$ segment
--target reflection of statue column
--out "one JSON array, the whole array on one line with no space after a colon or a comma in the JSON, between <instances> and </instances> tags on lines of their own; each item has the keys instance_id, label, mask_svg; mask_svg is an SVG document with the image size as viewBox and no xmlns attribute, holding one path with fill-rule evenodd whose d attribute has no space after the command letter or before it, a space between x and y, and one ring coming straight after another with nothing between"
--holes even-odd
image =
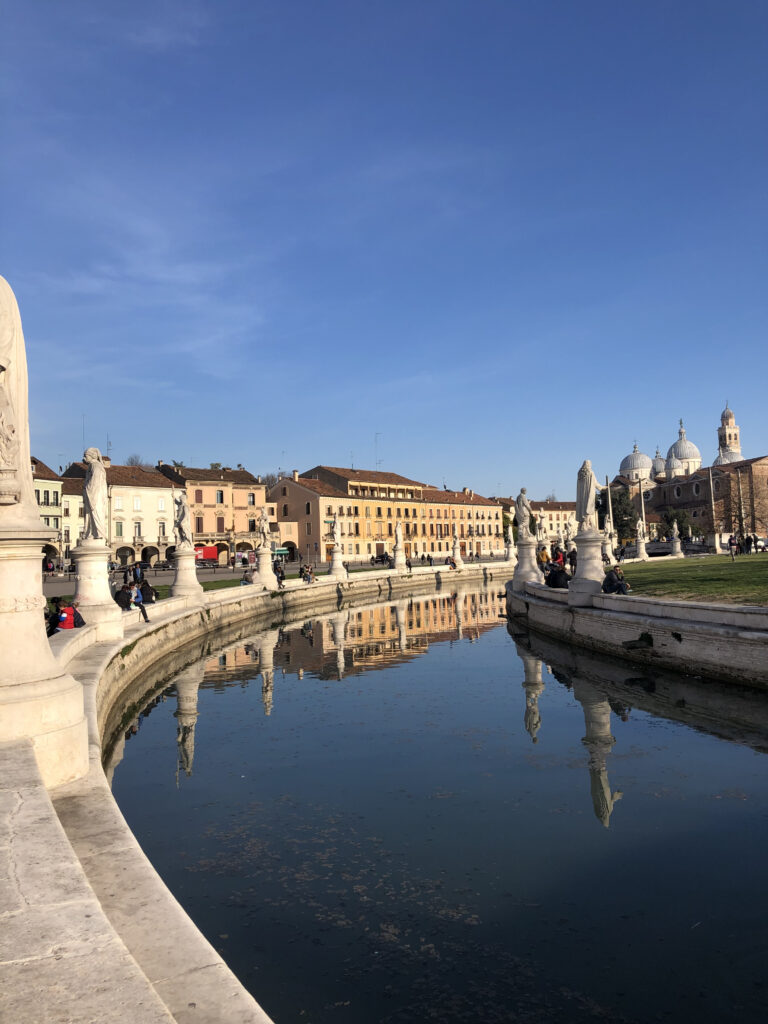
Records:
<instances>
[{"instance_id":1,"label":"reflection of statue column","mask_svg":"<svg viewBox=\"0 0 768 1024\"><path fill-rule=\"evenodd\" d=\"M205 670L205 662L201 660L183 671L175 680L177 695L177 709L174 715L177 719L178 766L183 769L188 777L192 775L194 755L195 726L198 715L197 707L199 687L203 679Z\"/></svg>"},{"instance_id":2,"label":"reflection of statue column","mask_svg":"<svg viewBox=\"0 0 768 1024\"><path fill-rule=\"evenodd\" d=\"M405 599L394 603L398 635L399 651L405 651L407 647L407 617L408 603Z\"/></svg>"},{"instance_id":3,"label":"reflection of statue column","mask_svg":"<svg viewBox=\"0 0 768 1024\"><path fill-rule=\"evenodd\" d=\"M615 742L610 730L611 709L607 698L590 684L574 678L573 690L575 698L582 706L585 718L586 734L582 741L589 751L589 761L590 787L595 815L600 821L608 829L611 816L615 803L622 798L622 793L618 791L611 793L606 764L607 757Z\"/></svg>"},{"instance_id":4,"label":"reflection of statue column","mask_svg":"<svg viewBox=\"0 0 768 1024\"><path fill-rule=\"evenodd\" d=\"M467 592L465 586L457 586L455 591L454 600L454 605L456 622L457 638L462 640L464 633L464 608Z\"/></svg>"},{"instance_id":5,"label":"reflection of statue column","mask_svg":"<svg viewBox=\"0 0 768 1024\"><path fill-rule=\"evenodd\" d=\"M280 629L266 631L256 642L260 654L259 661L260 673L262 677L262 697L265 715L270 716L273 705L274 677L274 649L279 639Z\"/></svg>"},{"instance_id":6,"label":"reflection of statue column","mask_svg":"<svg viewBox=\"0 0 768 1024\"><path fill-rule=\"evenodd\" d=\"M34 493L29 444L28 385L25 348L20 316L13 292L5 280L0 277L0 652L0 741L30 740L46 787L55 786L83 776L88 772L88 740L81 684L60 669L46 637L42 583L41 551L54 535L42 525Z\"/></svg>"},{"instance_id":7,"label":"reflection of statue column","mask_svg":"<svg viewBox=\"0 0 768 1024\"><path fill-rule=\"evenodd\" d=\"M340 680L343 678L345 665L344 658L344 650L348 612L341 611L330 617L332 632L332 640L336 648L336 658L338 677Z\"/></svg>"},{"instance_id":8,"label":"reflection of statue column","mask_svg":"<svg viewBox=\"0 0 768 1024\"><path fill-rule=\"evenodd\" d=\"M523 663L524 671L524 678L523 685L526 696L526 706L524 718L524 725L534 744L538 742L538 734L541 724L541 716L538 706L538 700L545 687L542 677L542 661L525 650L518 644L516 644L518 654Z\"/></svg>"}]
</instances>

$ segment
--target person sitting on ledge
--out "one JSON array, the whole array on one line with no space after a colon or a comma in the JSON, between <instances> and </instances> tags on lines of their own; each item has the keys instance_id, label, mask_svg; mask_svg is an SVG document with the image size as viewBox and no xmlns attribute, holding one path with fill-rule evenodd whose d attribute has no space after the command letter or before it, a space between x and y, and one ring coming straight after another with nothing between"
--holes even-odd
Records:
<instances>
[{"instance_id":1,"label":"person sitting on ledge","mask_svg":"<svg viewBox=\"0 0 768 1024\"><path fill-rule=\"evenodd\" d=\"M614 566L606 572L602 587L602 592L608 594L619 594L626 595L630 589L629 585L624 578L622 571L618 566Z\"/></svg>"},{"instance_id":2,"label":"person sitting on ledge","mask_svg":"<svg viewBox=\"0 0 768 1024\"><path fill-rule=\"evenodd\" d=\"M545 584L549 587L556 589L567 589L569 584L569 577L562 565L553 562L552 565L545 577Z\"/></svg>"}]
</instances>

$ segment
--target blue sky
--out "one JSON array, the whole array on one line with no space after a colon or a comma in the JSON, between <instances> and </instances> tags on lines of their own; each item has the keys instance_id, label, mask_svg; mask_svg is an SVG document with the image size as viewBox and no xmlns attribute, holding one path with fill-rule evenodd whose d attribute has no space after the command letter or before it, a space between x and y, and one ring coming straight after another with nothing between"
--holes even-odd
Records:
<instances>
[{"instance_id":1,"label":"blue sky","mask_svg":"<svg viewBox=\"0 0 768 1024\"><path fill-rule=\"evenodd\" d=\"M81 456L84 437L122 462L131 453L194 465L242 463L256 473L326 464L386 469L435 484L490 493L573 496L578 465L589 456L598 475L613 474L635 440L649 454L674 442L680 416L707 463L716 455L716 429L726 397L737 414L746 456L767 454L766 377L768 5L751 2L565 2L494 0L111 2L4 0L0 66L1 172L0 268L19 298L29 358L32 451L53 467Z\"/></svg>"}]
</instances>

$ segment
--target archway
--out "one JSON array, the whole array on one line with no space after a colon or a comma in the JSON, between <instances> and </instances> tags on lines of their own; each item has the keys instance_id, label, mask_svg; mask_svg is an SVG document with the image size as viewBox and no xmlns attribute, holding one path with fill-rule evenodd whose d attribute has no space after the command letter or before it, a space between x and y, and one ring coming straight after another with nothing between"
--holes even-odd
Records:
<instances>
[{"instance_id":1,"label":"archway","mask_svg":"<svg viewBox=\"0 0 768 1024\"><path fill-rule=\"evenodd\" d=\"M148 546L142 549L141 560L149 562L151 566L159 558L159 549L154 546Z\"/></svg>"},{"instance_id":2,"label":"archway","mask_svg":"<svg viewBox=\"0 0 768 1024\"><path fill-rule=\"evenodd\" d=\"M297 560L297 548L295 544L291 541L285 541L283 545L288 551L287 560L289 561L293 561Z\"/></svg>"},{"instance_id":3,"label":"archway","mask_svg":"<svg viewBox=\"0 0 768 1024\"><path fill-rule=\"evenodd\" d=\"M219 565L226 566L229 560L229 546L225 543L220 543L216 545L218 554L218 561Z\"/></svg>"},{"instance_id":4,"label":"archway","mask_svg":"<svg viewBox=\"0 0 768 1024\"><path fill-rule=\"evenodd\" d=\"M127 565L135 560L135 553L133 548L126 546L124 546L117 549L116 556L118 561L121 566Z\"/></svg>"},{"instance_id":5,"label":"archway","mask_svg":"<svg viewBox=\"0 0 768 1024\"><path fill-rule=\"evenodd\" d=\"M53 545L49 544L45 544L43 548L42 557L43 573L53 571L49 568L49 564L55 569L59 560L59 553L57 548Z\"/></svg>"}]
</instances>

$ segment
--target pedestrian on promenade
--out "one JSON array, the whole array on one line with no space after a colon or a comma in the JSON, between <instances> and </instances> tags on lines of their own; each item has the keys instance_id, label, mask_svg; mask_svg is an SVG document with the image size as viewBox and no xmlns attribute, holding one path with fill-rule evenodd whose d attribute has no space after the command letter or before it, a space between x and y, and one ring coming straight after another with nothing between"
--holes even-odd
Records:
<instances>
[{"instance_id":1,"label":"pedestrian on promenade","mask_svg":"<svg viewBox=\"0 0 768 1024\"><path fill-rule=\"evenodd\" d=\"M131 592L131 601L134 607L137 608L143 617L145 622L149 622L141 591L138 585L136 585Z\"/></svg>"}]
</instances>

